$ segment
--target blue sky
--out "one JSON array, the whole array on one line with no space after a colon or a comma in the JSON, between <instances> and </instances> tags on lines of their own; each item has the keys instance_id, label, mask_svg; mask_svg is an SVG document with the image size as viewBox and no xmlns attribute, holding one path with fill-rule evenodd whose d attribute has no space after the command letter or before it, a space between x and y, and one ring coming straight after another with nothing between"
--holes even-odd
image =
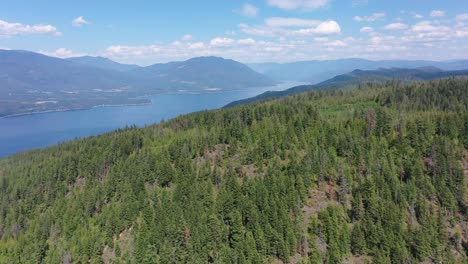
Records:
<instances>
[{"instance_id":1,"label":"blue sky","mask_svg":"<svg viewBox=\"0 0 468 264\"><path fill-rule=\"evenodd\" d=\"M245 62L284 62L317 59L330 59L356 57L372 59L425 59L440 60L468 58L468 1L462 0L260 0L253 1L213 0L183 1L179 0L165 1L87 1L74 1L52 0L47 1L19 0L10 1L0 0L0 49L24 49L59 57L87 55L108 57L117 61L144 65L209 55L223 56Z\"/></svg>"}]
</instances>

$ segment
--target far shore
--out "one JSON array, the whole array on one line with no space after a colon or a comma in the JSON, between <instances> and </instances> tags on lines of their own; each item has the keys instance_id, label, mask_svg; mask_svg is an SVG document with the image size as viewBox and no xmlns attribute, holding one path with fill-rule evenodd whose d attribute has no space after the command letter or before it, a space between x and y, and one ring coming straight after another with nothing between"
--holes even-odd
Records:
<instances>
[{"instance_id":1,"label":"far shore","mask_svg":"<svg viewBox=\"0 0 468 264\"><path fill-rule=\"evenodd\" d=\"M0 117L0 119L3 119L17 117L31 115L48 113L59 112L65 112L76 111L87 110L97 108L110 107L114 107L135 106L140 106L153 104L152 103L151 99L150 102L131 104L106 104L98 105L90 107L77 108L67 109L60 109L54 110L40 111L30 112L20 113L3 116Z\"/></svg>"},{"instance_id":2,"label":"far shore","mask_svg":"<svg viewBox=\"0 0 468 264\"><path fill-rule=\"evenodd\" d=\"M240 91L257 87L248 87L250 88L237 89L207 88L201 90L197 90L177 91L162 91L157 93L149 94L142 95L134 98L146 98L150 101L144 103L126 104L104 104L88 107L77 108L65 109L61 109L41 111L27 112L13 114L2 116L0 116L0 119L12 118L17 117L30 115L50 113L57 112L65 112L74 111L87 110L95 108L108 107L140 106L148 105L153 103L150 97L159 95L170 94L196 94L215 93L219 93L235 91ZM261 86L257 88L266 87L273 87L285 84L288 84L288 82L279 82L272 86ZM291 86L295 86L299 85L299 82L284 87L282 90L289 88ZM306 84L305 82L300 84Z\"/></svg>"}]
</instances>

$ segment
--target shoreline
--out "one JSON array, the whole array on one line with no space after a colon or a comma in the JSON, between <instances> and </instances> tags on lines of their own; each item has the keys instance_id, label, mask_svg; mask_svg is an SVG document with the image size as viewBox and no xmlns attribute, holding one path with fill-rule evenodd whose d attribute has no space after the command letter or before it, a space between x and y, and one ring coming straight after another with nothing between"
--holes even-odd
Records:
<instances>
[{"instance_id":1,"label":"shoreline","mask_svg":"<svg viewBox=\"0 0 468 264\"><path fill-rule=\"evenodd\" d=\"M191 94L195 95L200 94L208 94L230 92L239 91L243 91L248 90L252 88L271 88L291 83L288 80L283 82L279 82L272 86L262 86L237 89L205 90L183 91L162 91L158 93L141 95L133 98L146 98L149 102L142 103L126 104L104 104L87 107L67 109L48 110L44 111L27 112L5 115L7 116L0 116L0 120L5 119L18 117L30 115L42 114L58 112L68 112L75 111L88 110L96 108L113 107L137 106L141 106L153 104L151 97L161 95L175 94L173 95L182 94ZM296 84L290 84L294 86L298 84ZM285 86L289 87L290 85ZM288 88L284 88L283 90Z\"/></svg>"},{"instance_id":2,"label":"shoreline","mask_svg":"<svg viewBox=\"0 0 468 264\"><path fill-rule=\"evenodd\" d=\"M153 104L152 100L148 100L151 101L146 103L126 104L108 104L110 105L104 104L88 107L79 108L67 109L60 109L54 110L38 111L34 112L20 113L3 116L0 117L0 119L4 119L18 117L30 115L43 114L47 113L62 112L80 111L84 110L88 110L96 108L113 107L137 106L141 106Z\"/></svg>"}]
</instances>

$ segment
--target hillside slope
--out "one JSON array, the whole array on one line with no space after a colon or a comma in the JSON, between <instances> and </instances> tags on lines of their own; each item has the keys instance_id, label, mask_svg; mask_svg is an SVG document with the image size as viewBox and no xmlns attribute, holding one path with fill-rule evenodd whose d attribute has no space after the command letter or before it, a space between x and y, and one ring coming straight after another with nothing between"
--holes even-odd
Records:
<instances>
[{"instance_id":1,"label":"hillside slope","mask_svg":"<svg viewBox=\"0 0 468 264\"><path fill-rule=\"evenodd\" d=\"M197 57L185 61L160 64L156 64L142 68L137 69L133 72L137 74L143 74L146 76L152 76L170 82L182 84L189 86L199 87L203 89L239 89L252 87L269 86L275 84L272 80L254 71L244 64L231 60L218 57Z\"/></svg>"},{"instance_id":2,"label":"hillside slope","mask_svg":"<svg viewBox=\"0 0 468 264\"><path fill-rule=\"evenodd\" d=\"M245 89L261 86L269 86L275 84L271 80L238 62L219 58L206 57L196 58L183 62L174 62L166 64L143 67L121 64L102 57L81 57L66 59L61 59L27 51L5 50L0 50L0 117L17 114L24 114L43 111L72 110L87 108L103 105L139 104L151 102L142 96L151 95L163 92L174 92L187 90L201 92L216 90Z\"/></svg>"},{"instance_id":3,"label":"hillside slope","mask_svg":"<svg viewBox=\"0 0 468 264\"><path fill-rule=\"evenodd\" d=\"M67 60L71 61L85 65L94 67L98 68L107 69L125 72L126 71L134 70L135 69L140 68L140 66L133 64L121 64L104 57L82 56L81 57L77 57L67 58Z\"/></svg>"},{"instance_id":4,"label":"hillside slope","mask_svg":"<svg viewBox=\"0 0 468 264\"><path fill-rule=\"evenodd\" d=\"M0 161L0 263L287 263L322 263L358 262L391 263L466 263L468 243L467 203L468 137L468 80L449 80L404 84L396 82L348 90L315 91L257 104L187 115L161 124L140 129L130 128L13 156Z\"/></svg>"},{"instance_id":5,"label":"hillside slope","mask_svg":"<svg viewBox=\"0 0 468 264\"><path fill-rule=\"evenodd\" d=\"M375 70L361 70L357 69L349 73L339 75L325 81L312 85L302 85L290 88L283 91L268 91L254 97L249 98L232 102L224 107L231 107L267 99L283 97L286 96L309 91L325 89L343 89L356 87L360 85L365 85L369 83L384 83L384 82L397 80L406 82L417 81L431 80L450 77L464 76L468 76L468 70L450 71L444 71L434 67L424 67L415 69L393 68L388 69L383 68Z\"/></svg>"},{"instance_id":6,"label":"hillside slope","mask_svg":"<svg viewBox=\"0 0 468 264\"><path fill-rule=\"evenodd\" d=\"M314 84L324 81L338 75L344 74L355 69L370 70L375 70L379 68L414 68L430 66L439 68L448 71L461 70L468 69L468 60L442 61L410 60L379 60L375 61L371 60L354 58L349 59L327 60L304 61L285 63L266 63L248 64L251 68L275 80L293 80L306 82L310 82Z\"/></svg>"}]
</instances>

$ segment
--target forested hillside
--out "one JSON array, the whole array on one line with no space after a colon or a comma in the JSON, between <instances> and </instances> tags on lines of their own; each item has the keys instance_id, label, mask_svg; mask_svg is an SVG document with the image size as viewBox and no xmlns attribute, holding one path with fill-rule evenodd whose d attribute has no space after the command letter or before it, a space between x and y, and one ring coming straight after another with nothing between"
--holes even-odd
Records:
<instances>
[{"instance_id":1,"label":"forested hillside","mask_svg":"<svg viewBox=\"0 0 468 264\"><path fill-rule=\"evenodd\" d=\"M357 69L351 72L333 77L317 84L312 84L296 86L282 91L268 91L253 97L231 102L224 107L231 107L263 100L282 97L316 90L331 89L349 89L360 86L367 83L384 83L390 81L403 81L407 82L418 81L426 81L452 77L463 78L468 76L468 70L450 71L445 71L432 67L426 67L414 69L395 68L387 69L383 68L375 70L361 70Z\"/></svg>"},{"instance_id":2,"label":"forested hillside","mask_svg":"<svg viewBox=\"0 0 468 264\"><path fill-rule=\"evenodd\" d=\"M131 128L14 156L0 161L0 263L299 263L466 263L468 247L468 204L467 183L468 161L468 80L446 80L406 84L393 82L347 90L330 90L305 93L270 101L220 110L195 113L143 129Z\"/></svg>"}]
</instances>

